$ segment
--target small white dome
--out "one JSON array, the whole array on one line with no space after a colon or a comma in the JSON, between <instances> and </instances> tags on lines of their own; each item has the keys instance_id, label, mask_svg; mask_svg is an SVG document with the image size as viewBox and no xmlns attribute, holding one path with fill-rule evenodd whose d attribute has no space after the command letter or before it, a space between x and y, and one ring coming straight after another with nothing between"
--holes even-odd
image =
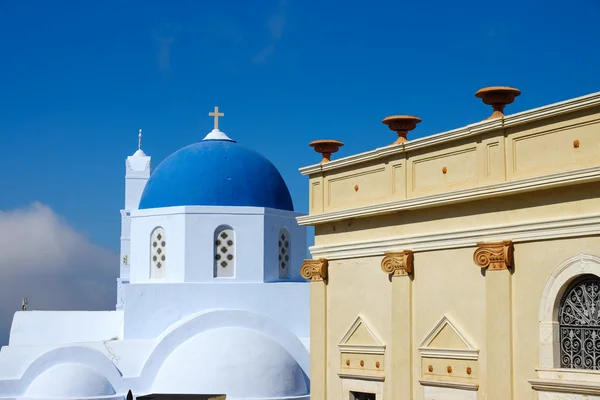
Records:
<instances>
[{"instance_id":1,"label":"small white dome","mask_svg":"<svg viewBox=\"0 0 600 400\"><path fill-rule=\"evenodd\" d=\"M228 137L224 132L222 132L218 129L214 129L208 134L207 134L203 140L221 140L234 141Z\"/></svg>"},{"instance_id":2,"label":"small white dome","mask_svg":"<svg viewBox=\"0 0 600 400\"><path fill-rule=\"evenodd\" d=\"M75 398L109 396L115 394L115 390L106 378L85 365L77 363L64 363L53 366L36 377L29 386L25 395L30 398L44 398L42 399L57 398L64 399Z\"/></svg>"},{"instance_id":3,"label":"small white dome","mask_svg":"<svg viewBox=\"0 0 600 400\"><path fill-rule=\"evenodd\" d=\"M270 398L279 399L309 395L308 378L294 358L277 342L255 331L243 328L218 328L201 333L184 342L170 354L164 362L155 379L152 389L153 393L201 393L226 394L228 399L243 398L265 399Z\"/></svg>"},{"instance_id":4,"label":"small white dome","mask_svg":"<svg viewBox=\"0 0 600 400\"><path fill-rule=\"evenodd\" d=\"M133 155L133 157L146 157L146 155L144 151L141 148L137 150Z\"/></svg>"}]
</instances>

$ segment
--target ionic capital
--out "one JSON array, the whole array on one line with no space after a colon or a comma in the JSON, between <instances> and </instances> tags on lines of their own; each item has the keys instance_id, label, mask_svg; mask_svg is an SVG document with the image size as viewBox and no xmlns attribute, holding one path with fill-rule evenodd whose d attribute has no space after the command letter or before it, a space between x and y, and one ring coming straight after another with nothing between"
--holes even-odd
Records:
<instances>
[{"instance_id":1,"label":"ionic capital","mask_svg":"<svg viewBox=\"0 0 600 400\"><path fill-rule=\"evenodd\" d=\"M507 270L513 266L513 255L514 247L512 241L504 241L500 242L483 242L477 243L477 249L475 250L473 258L475 263L482 268L487 268L492 271L499 270Z\"/></svg>"},{"instance_id":2,"label":"ionic capital","mask_svg":"<svg viewBox=\"0 0 600 400\"><path fill-rule=\"evenodd\" d=\"M305 260L300 270L301 276L308 280L315 281L322 281L327 280L328 274L328 260L324 258L319 259L309 259Z\"/></svg>"},{"instance_id":3,"label":"ionic capital","mask_svg":"<svg viewBox=\"0 0 600 400\"><path fill-rule=\"evenodd\" d=\"M414 259L413 252L409 250L398 252L385 252L384 255L385 255L381 263L381 268L385 273L390 274L394 277L403 276L407 276L413 273Z\"/></svg>"}]
</instances>

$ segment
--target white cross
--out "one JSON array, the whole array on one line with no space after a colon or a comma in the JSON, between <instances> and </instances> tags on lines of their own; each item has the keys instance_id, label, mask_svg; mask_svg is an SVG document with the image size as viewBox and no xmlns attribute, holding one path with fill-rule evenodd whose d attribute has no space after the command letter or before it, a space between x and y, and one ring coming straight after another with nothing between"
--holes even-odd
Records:
<instances>
[{"instance_id":1,"label":"white cross","mask_svg":"<svg viewBox=\"0 0 600 400\"><path fill-rule=\"evenodd\" d=\"M213 112L209 112L209 116L213 116L214 118L214 129L217 130L218 130L218 118L224 116L224 113L219 113L218 111L218 107L214 107L214 111Z\"/></svg>"}]
</instances>

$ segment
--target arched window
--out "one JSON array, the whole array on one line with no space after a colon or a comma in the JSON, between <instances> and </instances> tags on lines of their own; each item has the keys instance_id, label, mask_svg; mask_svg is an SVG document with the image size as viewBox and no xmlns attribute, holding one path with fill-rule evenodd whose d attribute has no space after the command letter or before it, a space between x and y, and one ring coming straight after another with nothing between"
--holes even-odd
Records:
<instances>
[{"instance_id":1,"label":"arched window","mask_svg":"<svg viewBox=\"0 0 600 400\"><path fill-rule=\"evenodd\" d=\"M278 257L279 263L279 279L285 279L289 278L289 273L291 256L290 249L290 237L289 233L286 228L282 228L279 233L278 244L279 253Z\"/></svg>"},{"instance_id":2,"label":"arched window","mask_svg":"<svg viewBox=\"0 0 600 400\"><path fill-rule=\"evenodd\" d=\"M560 330L560 368L566 368L592 370L600 370L600 278L589 274L578 278L569 285L561 300L558 318Z\"/></svg>"},{"instance_id":3,"label":"arched window","mask_svg":"<svg viewBox=\"0 0 600 400\"><path fill-rule=\"evenodd\" d=\"M235 253L235 236L233 228L226 226L220 226L215 230L214 241L214 277L219 278L230 278L235 276L235 266L236 262Z\"/></svg>"},{"instance_id":4,"label":"arched window","mask_svg":"<svg viewBox=\"0 0 600 400\"><path fill-rule=\"evenodd\" d=\"M166 237L164 228L158 227L152 231L150 243L151 253L151 273L150 275L151 279L161 279L165 277L165 271L167 259L166 248Z\"/></svg>"}]
</instances>

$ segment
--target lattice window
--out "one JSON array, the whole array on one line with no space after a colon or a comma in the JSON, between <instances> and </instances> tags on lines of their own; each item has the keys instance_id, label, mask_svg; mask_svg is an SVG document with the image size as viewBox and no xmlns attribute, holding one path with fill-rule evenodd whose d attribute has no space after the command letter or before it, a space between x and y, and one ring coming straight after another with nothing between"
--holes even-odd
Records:
<instances>
[{"instance_id":1,"label":"lattice window","mask_svg":"<svg viewBox=\"0 0 600 400\"><path fill-rule=\"evenodd\" d=\"M560 304L559 315L560 337L560 356L561 368L593 370L600 370L600 278L590 275L586 275L573 282L568 288Z\"/></svg>"},{"instance_id":2,"label":"lattice window","mask_svg":"<svg viewBox=\"0 0 600 400\"><path fill-rule=\"evenodd\" d=\"M290 262L291 258L290 247L290 237L289 233L285 227L280 230L278 241L278 246L279 252L278 256L279 268L279 279L287 279L289 276Z\"/></svg>"},{"instance_id":3,"label":"lattice window","mask_svg":"<svg viewBox=\"0 0 600 400\"><path fill-rule=\"evenodd\" d=\"M221 226L215 231L214 244L214 277L235 277L235 265L236 261L235 248L235 237L234 230L228 226Z\"/></svg>"},{"instance_id":4,"label":"lattice window","mask_svg":"<svg viewBox=\"0 0 600 400\"><path fill-rule=\"evenodd\" d=\"M165 277L165 269L167 260L166 247L166 237L164 228L160 227L156 227L152 233L150 242L151 252L151 278L156 279Z\"/></svg>"}]
</instances>

